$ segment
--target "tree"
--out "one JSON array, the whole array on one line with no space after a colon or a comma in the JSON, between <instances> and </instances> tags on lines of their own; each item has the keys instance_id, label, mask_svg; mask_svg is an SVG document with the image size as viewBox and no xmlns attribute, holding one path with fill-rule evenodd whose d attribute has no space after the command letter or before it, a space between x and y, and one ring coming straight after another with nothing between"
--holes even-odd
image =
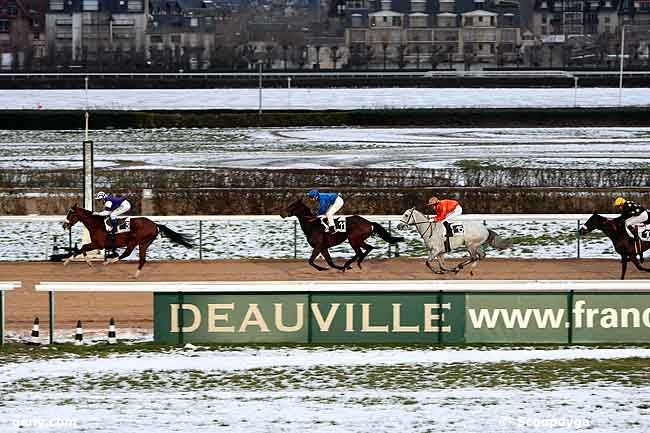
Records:
<instances>
[{"instance_id":1,"label":"tree","mask_svg":"<svg viewBox=\"0 0 650 433\"><path fill-rule=\"evenodd\" d=\"M389 45L385 40L384 42L382 42L383 63L383 69L386 70L387 59L388 55L387 53Z\"/></svg>"},{"instance_id":2,"label":"tree","mask_svg":"<svg viewBox=\"0 0 650 433\"><path fill-rule=\"evenodd\" d=\"M315 47L316 53L316 64L315 69L320 70L320 53L321 47L320 45L316 45Z\"/></svg>"},{"instance_id":3,"label":"tree","mask_svg":"<svg viewBox=\"0 0 650 433\"><path fill-rule=\"evenodd\" d=\"M416 45L414 49L416 56L416 70L419 70L420 68L420 57L421 49L419 45Z\"/></svg>"},{"instance_id":4,"label":"tree","mask_svg":"<svg viewBox=\"0 0 650 433\"><path fill-rule=\"evenodd\" d=\"M407 52L408 54L407 47L407 46L403 44L400 44L397 49L397 53L396 62L398 66L398 67L401 71L409 62L406 58Z\"/></svg>"},{"instance_id":5,"label":"tree","mask_svg":"<svg viewBox=\"0 0 650 433\"><path fill-rule=\"evenodd\" d=\"M336 69L338 61L343 57L343 54L339 52L339 47L337 46L334 46L330 47L330 57L333 64L333 69Z\"/></svg>"}]
</instances>

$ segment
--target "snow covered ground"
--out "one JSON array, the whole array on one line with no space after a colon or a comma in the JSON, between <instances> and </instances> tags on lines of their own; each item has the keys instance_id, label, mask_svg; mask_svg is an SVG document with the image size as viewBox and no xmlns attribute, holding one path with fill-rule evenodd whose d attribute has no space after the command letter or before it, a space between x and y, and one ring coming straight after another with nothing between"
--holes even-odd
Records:
<instances>
[{"instance_id":1,"label":"snow covered ground","mask_svg":"<svg viewBox=\"0 0 650 433\"><path fill-rule=\"evenodd\" d=\"M294 258L294 221L290 220L261 222L240 220L228 222L204 222L202 228L202 259L268 258L277 259ZM576 239L577 221L487 221L487 227L496 231L502 237L511 239L514 247L504 250L487 249L487 257L522 258L572 258L577 256L577 243ZM20 223L0 222L0 261L46 260L53 251L55 243L60 248L68 245L67 234L61 227L61 223L48 222ZM166 240L158 238L148 251L149 259L183 260L199 258L199 248L190 250L172 244ZM598 258L617 258L611 243L601 232L594 232L581 240L580 251L581 257ZM399 217L391 218L392 231L407 239L399 247L400 255L410 257L424 257L426 252L417 232L411 228L400 231L395 230ZM199 221L171 221L164 223L174 230L192 236L198 245ZM311 250L298 226L297 247L297 258L308 258ZM372 258L388 257L388 244L378 239L373 239L371 245L378 247L371 254ZM331 249L333 257L350 257L354 253L346 243ZM79 225L73 227L73 243L81 242L81 229ZM388 228L388 220L367 217L381 223ZM131 255L131 260L137 259L137 251ZM450 257L459 257L458 253Z\"/></svg>"},{"instance_id":2,"label":"snow covered ground","mask_svg":"<svg viewBox=\"0 0 650 433\"><path fill-rule=\"evenodd\" d=\"M650 393L649 348L577 348L535 349L528 347L499 349L482 347L465 349L424 347L380 348L356 347L194 348L141 351L136 344L130 353L82 356L42 349L28 354L0 355L0 431L5 432L66 432L81 431L104 432L304 432L507 432L524 431L569 432L584 430L601 433L622 432L646 433L650 427L650 406L646 398Z\"/></svg>"},{"instance_id":3,"label":"snow covered ground","mask_svg":"<svg viewBox=\"0 0 650 433\"><path fill-rule=\"evenodd\" d=\"M95 166L99 168L161 169L252 168L277 169L310 168L461 168L463 160L477 161L493 167L539 168L548 169L649 168L647 147L650 143L650 128L507 128L501 129L471 128L384 128L310 127L306 128L195 129L142 129L93 131L90 136L94 141ZM0 131L0 169L62 169L81 168L83 131Z\"/></svg>"},{"instance_id":4,"label":"snow covered ground","mask_svg":"<svg viewBox=\"0 0 650 433\"><path fill-rule=\"evenodd\" d=\"M304 109L308 110L345 109L430 108L571 107L610 107L619 105L618 88L581 88L575 93L573 88L353 88L326 88L314 89L293 88L289 89L262 89L262 109ZM212 109L257 110L259 106L259 92L257 88L235 89L90 89L87 96L81 87L79 90L4 90L0 94L0 109L85 109L136 110L159 109ZM650 88L630 88L623 90L622 106L650 106Z\"/></svg>"}]
</instances>

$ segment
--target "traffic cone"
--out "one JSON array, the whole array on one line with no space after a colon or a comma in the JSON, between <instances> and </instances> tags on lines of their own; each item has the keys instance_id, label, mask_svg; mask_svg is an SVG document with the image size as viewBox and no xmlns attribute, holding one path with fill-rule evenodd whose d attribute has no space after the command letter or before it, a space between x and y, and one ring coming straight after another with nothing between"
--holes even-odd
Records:
<instances>
[{"instance_id":1,"label":"traffic cone","mask_svg":"<svg viewBox=\"0 0 650 433\"><path fill-rule=\"evenodd\" d=\"M108 344L115 344L117 343L116 336L116 330L114 318L111 318L110 320L108 334Z\"/></svg>"},{"instance_id":2,"label":"traffic cone","mask_svg":"<svg viewBox=\"0 0 650 433\"><path fill-rule=\"evenodd\" d=\"M79 346L83 344L83 333L82 324L80 320L77 321L77 322L75 334L75 339L74 344L75 346Z\"/></svg>"},{"instance_id":3,"label":"traffic cone","mask_svg":"<svg viewBox=\"0 0 650 433\"><path fill-rule=\"evenodd\" d=\"M36 317L33 324L30 340L26 343L29 345L39 345L41 344L40 339L40 332L39 319L40 318Z\"/></svg>"}]
</instances>

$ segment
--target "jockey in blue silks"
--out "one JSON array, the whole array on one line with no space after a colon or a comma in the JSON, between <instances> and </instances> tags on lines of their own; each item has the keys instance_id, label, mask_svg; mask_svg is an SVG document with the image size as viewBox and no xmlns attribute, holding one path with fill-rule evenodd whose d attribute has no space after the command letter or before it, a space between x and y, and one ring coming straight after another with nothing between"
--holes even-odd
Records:
<instances>
[{"instance_id":1,"label":"jockey in blue silks","mask_svg":"<svg viewBox=\"0 0 650 433\"><path fill-rule=\"evenodd\" d=\"M103 192L98 192L95 198L104 202L104 210L99 212L95 212L94 215L109 216L110 220L111 228L109 235L112 245L113 255L115 255L115 246L117 227L117 217L131 210L131 205L126 198L113 195L109 195Z\"/></svg>"},{"instance_id":2,"label":"jockey in blue silks","mask_svg":"<svg viewBox=\"0 0 650 433\"><path fill-rule=\"evenodd\" d=\"M319 217L326 216L330 234L335 232L335 226L333 218L334 214L342 208L344 202L340 194L336 193L320 193L317 189L313 189L306 194L310 200L319 202L319 208L317 214Z\"/></svg>"}]
</instances>

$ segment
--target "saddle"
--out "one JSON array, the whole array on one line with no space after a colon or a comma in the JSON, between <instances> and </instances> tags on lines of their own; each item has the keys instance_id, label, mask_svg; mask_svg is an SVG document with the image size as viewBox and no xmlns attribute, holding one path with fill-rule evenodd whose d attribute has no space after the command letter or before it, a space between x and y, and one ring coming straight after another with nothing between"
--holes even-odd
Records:
<instances>
[{"instance_id":1,"label":"saddle","mask_svg":"<svg viewBox=\"0 0 650 433\"><path fill-rule=\"evenodd\" d=\"M347 231L346 222L346 218L334 218L335 232L341 232L345 233ZM321 223L326 231L330 229L327 223L327 218L325 217L319 217Z\"/></svg>"},{"instance_id":2,"label":"saddle","mask_svg":"<svg viewBox=\"0 0 650 433\"><path fill-rule=\"evenodd\" d=\"M116 234L124 233L130 231L130 217L123 218L117 218L117 227ZM106 217L104 223L105 221L105 227L107 232L110 233L112 229L112 226L110 222L110 217Z\"/></svg>"}]
</instances>

